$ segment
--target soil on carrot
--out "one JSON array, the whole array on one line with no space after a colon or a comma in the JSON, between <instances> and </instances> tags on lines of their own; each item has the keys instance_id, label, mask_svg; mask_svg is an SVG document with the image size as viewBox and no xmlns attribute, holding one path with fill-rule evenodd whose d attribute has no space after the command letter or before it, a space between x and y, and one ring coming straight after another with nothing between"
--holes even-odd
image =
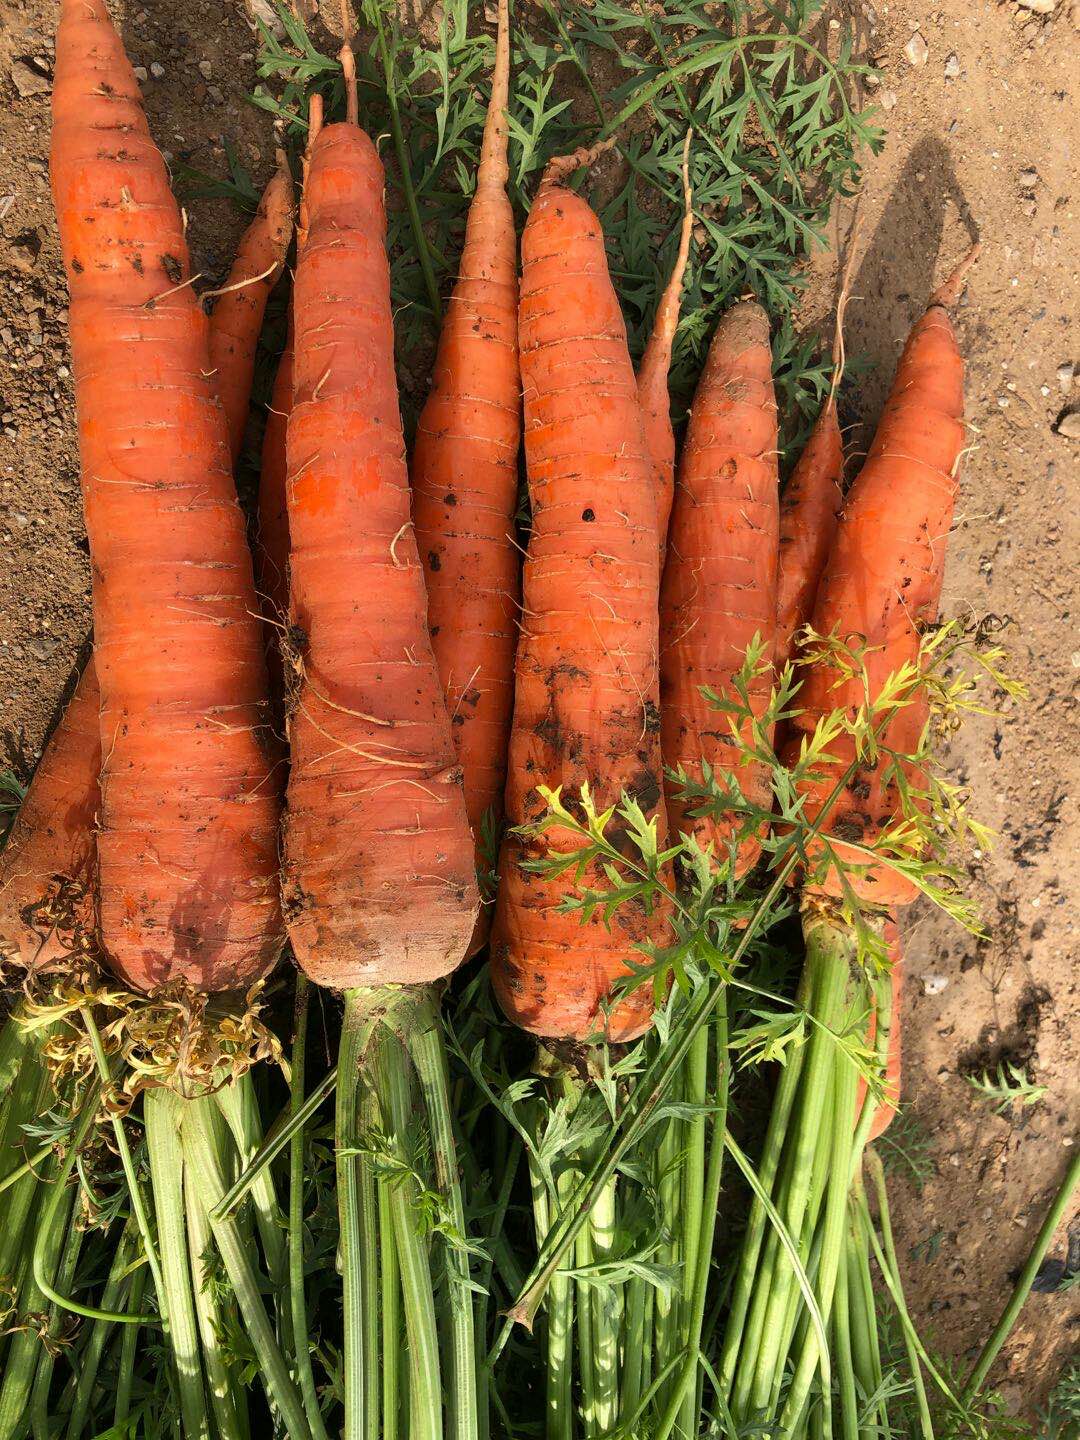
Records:
<instances>
[{"instance_id":1,"label":"soil on carrot","mask_svg":"<svg viewBox=\"0 0 1080 1440\"><path fill-rule=\"evenodd\" d=\"M1080 1107L1080 1006L1075 855L1080 839L1075 741L1080 675L1073 616L1078 511L1067 490L1079 443L1056 431L1062 416L1080 404L1074 373L1080 240L1072 121L1080 78L1075 61L1080 5L1062 0L1053 7L944 0L871 6L851 0L861 45L882 70L875 92L889 136L884 153L868 165L863 210L864 258L857 270L846 331L856 370L842 400L852 447L861 448L881 406L903 338L933 288L978 232L985 248L956 317L967 368L972 439L949 556L945 614L1008 617L1013 668L1030 686L1031 699L972 720L948 748L948 774L970 788L973 812L999 831L994 851L975 857L971 886L983 904L988 938L973 939L917 905L906 922L904 1140L924 1175L921 1189L893 1167L900 1250L916 1318L937 1347L963 1364L991 1329L1066 1164ZM47 156L54 0L9 0L0 29L0 335L4 364L0 378L0 768L31 766L70 678L89 624L89 565L80 512L64 283L48 195ZM226 137L259 187L273 169L274 139L269 117L244 103L254 86L254 36L242 7L209 0L143 0L120 9L128 53L145 72L144 89L154 134L175 163L222 175ZM1053 1244L1049 1266L993 1376L1012 1408L1034 1414L1080 1341L1080 1288L1059 1285L1068 1249L1068 1219ZM211 283L225 273L244 220L228 199L188 203L194 265ZM836 268L832 254L815 263L800 319L808 328L827 321L835 299ZM970 1084L1005 1062L1046 1092L1005 1107Z\"/></svg>"}]
</instances>

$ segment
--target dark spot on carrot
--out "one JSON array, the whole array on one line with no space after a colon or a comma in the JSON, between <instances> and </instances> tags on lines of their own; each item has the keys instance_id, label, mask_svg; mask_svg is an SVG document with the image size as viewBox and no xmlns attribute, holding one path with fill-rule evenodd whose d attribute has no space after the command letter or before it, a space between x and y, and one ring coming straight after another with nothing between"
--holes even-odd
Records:
<instances>
[{"instance_id":1,"label":"dark spot on carrot","mask_svg":"<svg viewBox=\"0 0 1080 1440\"><path fill-rule=\"evenodd\" d=\"M437 572L441 569L441 561L437 552L433 550L428 552L428 558L429 566L432 571Z\"/></svg>"},{"instance_id":2,"label":"dark spot on carrot","mask_svg":"<svg viewBox=\"0 0 1080 1440\"><path fill-rule=\"evenodd\" d=\"M651 699L646 699L644 706L645 729L647 733L655 734L660 732L661 720L659 708Z\"/></svg>"},{"instance_id":3,"label":"dark spot on carrot","mask_svg":"<svg viewBox=\"0 0 1080 1440\"><path fill-rule=\"evenodd\" d=\"M72 269L75 273L80 274L84 272L84 267L80 260L76 257L73 257L71 263Z\"/></svg>"},{"instance_id":4,"label":"dark spot on carrot","mask_svg":"<svg viewBox=\"0 0 1080 1440\"><path fill-rule=\"evenodd\" d=\"M161 256L161 264L169 280L174 284L179 284L182 278L182 268L180 262L172 255L167 253Z\"/></svg>"},{"instance_id":5,"label":"dark spot on carrot","mask_svg":"<svg viewBox=\"0 0 1080 1440\"><path fill-rule=\"evenodd\" d=\"M594 511L591 507L587 507L583 510L581 518L585 522L593 522L595 519L595 515Z\"/></svg>"},{"instance_id":6,"label":"dark spot on carrot","mask_svg":"<svg viewBox=\"0 0 1080 1440\"><path fill-rule=\"evenodd\" d=\"M131 264L136 273L142 275L144 272L144 265L141 256L137 254L131 257Z\"/></svg>"},{"instance_id":7,"label":"dark spot on carrot","mask_svg":"<svg viewBox=\"0 0 1080 1440\"><path fill-rule=\"evenodd\" d=\"M448 506L453 507L457 505L457 496L452 492L448 492L444 497L444 501Z\"/></svg>"}]
</instances>

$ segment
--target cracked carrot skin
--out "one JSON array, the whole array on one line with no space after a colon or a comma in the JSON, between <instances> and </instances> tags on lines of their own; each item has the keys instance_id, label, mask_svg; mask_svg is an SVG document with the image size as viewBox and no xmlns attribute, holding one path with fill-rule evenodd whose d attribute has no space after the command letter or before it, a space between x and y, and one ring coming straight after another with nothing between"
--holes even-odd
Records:
<instances>
[{"instance_id":1,"label":"cracked carrot skin","mask_svg":"<svg viewBox=\"0 0 1080 1440\"><path fill-rule=\"evenodd\" d=\"M432 981L451 972L465 956L479 904L460 770L427 629L423 576L410 519L410 496L395 376L382 165L371 140L352 122L322 129L312 147L304 200L308 230L299 255L294 291L294 391L287 436L291 619L301 636L301 681L290 723L291 764L284 838L284 896L287 927L298 961L316 983L343 988Z\"/></svg>"},{"instance_id":2,"label":"cracked carrot skin","mask_svg":"<svg viewBox=\"0 0 1080 1440\"><path fill-rule=\"evenodd\" d=\"M71 880L89 897L93 880L94 826L100 800L98 777L101 761L98 683L92 655L69 703L49 739L0 854L0 954L24 966L47 964L64 953L65 946L40 909L56 899L59 880ZM92 923L88 907L79 906L77 918L82 925Z\"/></svg>"},{"instance_id":3,"label":"cracked carrot skin","mask_svg":"<svg viewBox=\"0 0 1080 1440\"><path fill-rule=\"evenodd\" d=\"M486 820L496 828L502 817L507 748L513 703L513 679L520 586L520 560L514 536L521 420L520 376L517 349L517 247L513 211L506 192L510 39L507 0L501 0L495 69L473 200L470 207L458 278L448 304L434 369L433 388L419 419L411 469L416 538L425 573L431 640L452 724L456 752L463 770L466 804L480 873L492 863L481 847ZM491 924L492 906L483 905L469 953L482 947Z\"/></svg>"},{"instance_id":4,"label":"cracked carrot skin","mask_svg":"<svg viewBox=\"0 0 1080 1440\"><path fill-rule=\"evenodd\" d=\"M679 468L660 603L662 736L665 765L701 781L701 762L734 772L747 798L767 809L771 806L769 772L756 764L740 765L726 716L702 697L700 686L733 697L732 682L756 633L767 642L766 659L771 658L776 622L778 526L777 427L768 318L758 303L742 301L725 313L718 326L694 398ZM735 822L730 816L693 817L676 783L668 778L668 812L672 826L725 859ZM755 715L768 708L772 671L766 670L753 679L749 692ZM753 835L740 842L735 873L744 875L760 853L760 841Z\"/></svg>"},{"instance_id":5,"label":"cracked carrot skin","mask_svg":"<svg viewBox=\"0 0 1080 1440\"><path fill-rule=\"evenodd\" d=\"M277 169L266 186L255 217L240 240L235 259L222 292L216 298L210 317L210 361L213 372L213 384L226 413L231 461L234 467L240 454L249 411L256 350L268 300L281 273L292 235L294 197L292 180L284 154L279 154Z\"/></svg>"},{"instance_id":6,"label":"cracked carrot skin","mask_svg":"<svg viewBox=\"0 0 1080 1440\"><path fill-rule=\"evenodd\" d=\"M867 644L866 668L870 697L877 697L885 681L906 663L918 664L921 632L937 620L946 548L958 487L958 465L965 446L963 364L947 307L954 302L974 251L936 295L909 335L870 452L848 495L817 594L812 623L816 633ZM823 825L840 860L864 869L847 877L863 901L887 907L909 903L918 894L913 882L852 846L867 846L899 814L901 802L891 760L859 767L833 805ZM844 678L835 666L820 662L809 667L796 701L800 707L785 755L793 763L803 738L812 734L818 719L839 708L853 717L865 699L862 682ZM882 738L883 749L903 756L916 751L929 717L927 698L922 694L894 715ZM806 819L815 819L841 775L856 757L851 736L839 736L829 749L836 762L803 785ZM826 894L840 895L841 882L834 866L816 887ZM910 761L901 763L910 785L921 790L926 779Z\"/></svg>"},{"instance_id":7,"label":"cracked carrot skin","mask_svg":"<svg viewBox=\"0 0 1080 1440\"><path fill-rule=\"evenodd\" d=\"M272 966L282 943L277 881L278 767L266 721L266 678L245 529L232 482L223 412L210 386L206 317L192 291L182 223L160 154L150 138L135 78L101 0L62 0L53 96L52 185L70 294L70 328L78 414L84 507L92 564L96 666L101 690L102 792L98 855L99 920L105 949L121 978L140 990L181 978L208 992L245 986Z\"/></svg>"},{"instance_id":8,"label":"cracked carrot skin","mask_svg":"<svg viewBox=\"0 0 1080 1440\"><path fill-rule=\"evenodd\" d=\"M586 781L600 809L617 802L624 790L664 827L659 736L657 645L659 554L653 477L621 311L610 280L599 220L585 201L558 182L585 155L551 163L524 229L519 320L526 456L532 508L507 786L507 819L513 827L537 822L548 812L537 786L562 787L564 802L574 806ZM630 1039L651 1023L651 987L644 984L606 1013L603 1007L644 941L662 940L668 923L660 910L650 917L637 905L620 906L608 928L598 916L585 923L557 907L579 890L572 872L553 879L524 870L521 865L581 847L578 838L560 827L527 838L511 830L504 841L490 954L494 990L506 1015L524 1028L545 1037ZM587 872L583 884L607 889L606 876Z\"/></svg>"},{"instance_id":9,"label":"cracked carrot skin","mask_svg":"<svg viewBox=\"0 0 1080 1440\"><path fill-rule=\"evenodd\" d=\"M778 672L794 658L797 649L795 637L811 618L818 586L836 531L843 500L844 452L834 396L830 393L781 495L779 510L779 558L775 665Z\"/></svg>"}]
</instances>

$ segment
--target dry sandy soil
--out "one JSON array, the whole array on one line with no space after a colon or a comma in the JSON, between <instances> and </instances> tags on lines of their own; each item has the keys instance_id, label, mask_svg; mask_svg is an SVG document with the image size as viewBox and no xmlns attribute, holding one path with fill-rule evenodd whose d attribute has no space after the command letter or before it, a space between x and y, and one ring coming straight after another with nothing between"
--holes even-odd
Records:
<instances>
[{"instance_id":1,"label":"dry sandy soil","mask_svg":"<svg viewBox=\"0 0 1080 1440\"><path fill-rule=\"evenodd\" d=\"M968 371L972 444L949 562L946 611L963 616L1007 615L1013 668L1029 685L1031 699L970 723L948 756L950 773L970 787L973 810L1000 834L994 850L974 860L974 887L985 909L989 939L975 939L918 909L907 924L906 1099L929 1142L932 1173L921 1196L901 1180L895 1185L901 1244L917 1318L948 1354L969 1356L996 1316L1080 1134L1080 1013L1076 857L1080 842L1076 733L1080 656L1073 612L1077 553L1076 440L1055 432L1061 415L1080 401L1070 373L1077 351L1079 9L1071 0L989 3L985 0L904 0L853 11L864 47L882 68L877 93L889 133L885 152L869 165L864 203L867 245L850 311L849 344L871 366L856 398L859 421L874 422L904 335L934 285L977 232L985 248L957 320ZM71 674L88 622L88 565L80 512L62 278L47 188L48 96L55 0L6 0L0 15L0 326L0 554L0 730L11 763L32 764ZM129 54L149 74L144 87L154 134L170 154L208 171L222 170L221 136L230 135L258 180L268 173L273 147L268 121L243 103L254 82L252 33L240 8L214 0L137 0L122 10ZM996 1375L1011 1404L1029 1410L1041 1401L1080 1339L1080 1287L1033 1295ZM963 1078L1005 1058L1025 1067L1047 1093L1037 1104L998 1117ZM226 267L241 222L230 206L202 203L190 219L196 267L214 278ZM808 325L828 314L835 290L831 263L818 263L804 312ZM1064 1225L1050 1253L1064 1262L1068 1239ZM1073 1252L1080 1248L1079 1215L1072 1220Z\"/></svg>"}]
</instances>

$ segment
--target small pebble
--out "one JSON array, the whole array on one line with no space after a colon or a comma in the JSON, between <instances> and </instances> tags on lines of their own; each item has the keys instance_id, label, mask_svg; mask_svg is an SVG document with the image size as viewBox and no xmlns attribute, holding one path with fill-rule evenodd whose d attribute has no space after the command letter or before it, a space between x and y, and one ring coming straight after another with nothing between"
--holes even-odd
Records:
<instances>
[{"instance_id":1,"label":"small pebble","mask_svg":"<svg viewBox=\"0 0 1080 1440\"><path fill-rule=\"evenodd\" d=\"M1057 434L1065 438L1073 440L1080 440L1080 410L1072 410L1061 416L1055 428Z\"/></svg>"},{"instance_id":2,"label":"small pebble","mask_svg":"<svg viewBox=\"0 0 1080 1440\"><path fill-rule=\"evenodd\" d=\"M959 76L961 72L961 67L958 55L954 51L947 56L944 66L944 75L947 80L952 80Z\"/></svg>"},{"instance_id":3,"label":"small pebble","mask_svg":"<svg viewBox=\"0 0 1080 1440\"><path fill-rule=\"evenodd\" d=\"M1034 189L1038 181L1038 171L1033 167L1027 167L1019 173L1018 179L1020 187L1025 190L1030 190Z\"/></svg>"},{"instance_id":4,"label":"small pebble","mask_svg":"<svg viewBox=\"0 0 1080 1440\"><path fill-rule=\"evenodd\" d=\"M886 111L891 111L898 103L896 94L892 90L887 90L882 92L880 99L882 109Z\"/></svg>"},{"instance_id":5,"label":"small pebble","mask_svg":"<svg viewBox=\"0 0 1080 1440\"><path fill-rule=\"evenodd\" d=\"M133 73L137 81L141 84L146 82L148 78L148 72L145 66L134 66Z\"/></svg>"},{"instance_id":6,"label":"small pebble","mask_svg":"<svg viewBox=\"0 0 1080 1440\"><path fill-rule=\"evenodd\" d=\"M23 60L17 60L10 66L10 76L19 95L25 98L48 92L50 88L50 79L33 65Z\"/></svg>"},{"instance_id":7,"label":"small pebble","mask_svg":"<svg viewBox=\"0 0 1080 1440\"><path fill-rule=\"evenodd\" d=\"M1075 369L1073 362L1064 362L1057 367L1057 378L1058 386L1062 393L1068 394L1073 384Z\"/></svg>"},{"instance_id":8,"label":"small pebble","mask_svg":"<svg viewBox=\"0 0 1080 1440\"><path fill-rule=\"evenodd\" d=\"M208 95L211 102L215 104L220 105L224 103L224 96L222 91L218 86L212 85L208 87Z\"/></svg>"},{"instance_id":9,"label":"small pebble","mask_svg":"<svg viewBox=\"0 0 1080 1440\"><path fill-rule=\"evenodd\" d=\"M936 996L944 991L950 983L948 977L936 974L927 974L922 977L923 993L928 996Z\"/></svg>"},{"instance_id":10,"label":"small pebble","mask_svg":"<svg viewBox=\"0 0 1080 1440\"><path fill-rule=\"evenodd\" d=\"M1035 14L1048 15L1053 13L1056 5L1056 0L1017 0L1017 4L1021 7L1021 11L1028 11Z\"/></svg>"},{"instance_id":11,"label":"small pebble","mask_svg":"<svg viewBox=\"0 0 1080 1440\"><path fill-rule=\"evenodd\" d=\"M211 62L204 59L199 61L197 67L201 75L208 81L212 78L213 71Z\"/></svg>"},{"instance_id":12,"label":"small pebble","mask_svg":"<svg viewBox=\"0 0 1080 1440\"><path fill-rule=\"evenodd\" d=\"M150 74L156 81L164 78L166 73L165 68L159 61L153 61L150 66Z\"/></svg>"},{"instance_id":13,"label":"small pebble","mask_svg":"<svg viewBox=\"0 0 1080 1440\"><path fill-rule=\"evenodd\" d=\"M923 66L927 61L929 54L929 48L920 31L916 31L903 49L905 57L912 66L917 68Z\"/></svg>"}]
</instances>

